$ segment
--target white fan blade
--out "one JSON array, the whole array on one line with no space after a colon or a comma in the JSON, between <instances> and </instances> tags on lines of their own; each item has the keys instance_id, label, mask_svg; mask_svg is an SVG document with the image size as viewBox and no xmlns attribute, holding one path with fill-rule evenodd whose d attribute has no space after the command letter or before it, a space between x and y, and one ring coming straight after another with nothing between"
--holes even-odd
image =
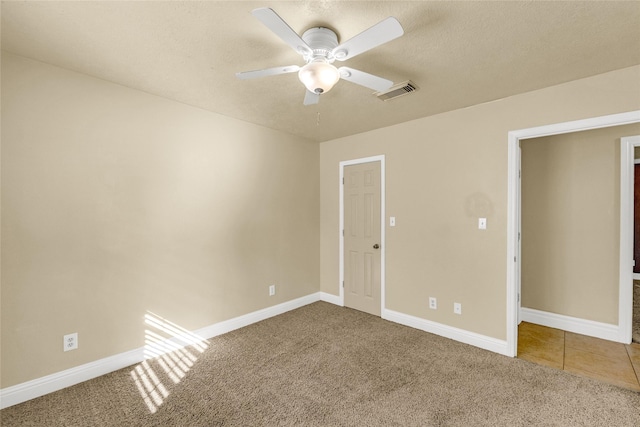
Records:
<instances>
[{"instance_id":1,"label":"white fan blade","mask_svg":"<svg viewBox=\"0 0 640 427\"><path fill-rule=\"evenodd\" d=\"M241 72L236 73L236 76L241 79L250 79L281 74L290 73L298 71L300 67L296 65L291 65L293 66L277 67L260 70Z\"/></svg>"},{"instance_id":2,"label":"white fan blade","mask_svg":"<svg viewBox=\"0 0 640 427\"><path fill-rule=\"evenodd\" d=\"M305 96L303 104L306 105L312 105L317 104L319 103L320 95L312 92L308 90L306 90Z\"/></svg>"},{"instance_id":3,"label":"white fan blade","mask_svg":"<svg viewBox=\"0 0 640 427\"><path fill-rule=\"evenodd\" d=\"M351 82L374 90L375 91L380 92L388 89L393 85L392 81L380 77L361 71L347 67L341 67L338 69L341 78Z\"/></svg>"},{"instance_id":4,"label":"white fan blade","mask_svg":"<svg viewBox=\"0 0 640 427\"><path fill-rule=\"evenodd\" d=\"M389 17L336 47L332 52L336 60L344 61L371 49L388 42L403 35L404 31L401 25L397 19L393 17Z\"/></svg>"},{"instance_id":5,"label":"white fan blade","mask_svg":"<svg viewBox=\"0 0 640 427\"><path fill-rule=\"evenodd\" d=\"M274 33L297 52L302 55L311 52L311 48L306 43L275 11L270 8L259 8L252 11L252 14Z\"/></svg>"}]
</instances>

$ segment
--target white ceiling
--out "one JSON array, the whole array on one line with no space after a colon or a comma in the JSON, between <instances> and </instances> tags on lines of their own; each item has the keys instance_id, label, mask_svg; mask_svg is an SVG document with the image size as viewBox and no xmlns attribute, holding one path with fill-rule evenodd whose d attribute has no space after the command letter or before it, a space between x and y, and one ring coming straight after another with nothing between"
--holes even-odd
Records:
<instances>
[{"instance_id":1,"label":"white ceiling","mask_svg":"<svg viewBox=\"0 0 640 427\"><path fill-rule=\"evenodd\" d=\"M240 1L84 1L2 2L2 49L17 54L201 108L318 141L324 141L513 95L629 66L640 64L640 1L541 2L537 1L467 2L403 1ZM322 95L319 105L303 107L304 88L295 73L243 81L235 78L235 72L302 63L301 57L249 13L257 7L271 7L299 34L313 25L334 28L342 42L391 15L403 24L406 35L348 61L343 64L398 82L411 80L421 88L418 92L383 103L370 90L342 80L328 93Z\"/></svg>"}]
</instances>

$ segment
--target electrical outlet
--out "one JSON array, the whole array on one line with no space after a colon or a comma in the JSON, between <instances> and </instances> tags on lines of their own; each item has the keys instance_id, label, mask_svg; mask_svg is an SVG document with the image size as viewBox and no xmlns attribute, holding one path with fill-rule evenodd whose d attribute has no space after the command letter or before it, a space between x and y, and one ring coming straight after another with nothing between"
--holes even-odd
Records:
<instances>
[{"instance_id":1,"label":"electrical outlet","mask_svg":"<svg viewBox=\"0 0 640 427\"><path fill-rule=\"evenodd\" d=\"M269 288L269 296L274 296L276 292L275 287L275 285L270 285Z\"/></svg>"},{"instance_id":2,"label":"electrical outlet","mask_svg":"<svg viewBox=\"0 0 640 427\"><path fill-rule=\"evenodd\" d=\"M437 299L434 297L429 297L429 308L434 310L437 309Z\"/></svg>"},{"instance_id":3,"label":"electrical outlet","mask_svg":"<svg viewBox=\"0 0 640 427\"><path fill-rule=\"evenodd\" d=\"M66 351L74 350L78 348L78 333L71 333L73 334L64 335L63 340L63 350Z\"/></svg>"},{"instance_id":4,"label":"electrical outlet","mask_svg":"<svg viewBox=\"0 0 640 427\"><path fill-rule=\"evenodd\" d=\"M461 315L462 312L461 305L460 303L454 303L454 313L457 314Z\"/></svg>"}]
</instances>

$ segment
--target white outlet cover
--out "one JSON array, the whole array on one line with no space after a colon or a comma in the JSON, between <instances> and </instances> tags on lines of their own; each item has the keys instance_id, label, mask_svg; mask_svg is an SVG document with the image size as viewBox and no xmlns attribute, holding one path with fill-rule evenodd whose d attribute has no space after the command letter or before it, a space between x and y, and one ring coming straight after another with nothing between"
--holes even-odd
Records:
<instances>
[{"instance_id":1,"label":"white outlet cover","mask_svg":"<svg viewBox=\"0 0 640 427\"><path fill-rule=\"evenodd\" d=\"M457 314L461 314L461 304L459 303L454 303L454 313Z\"/></svg>"},{"instance_id":2,"label":"white outlet cover","mask_svg":"<svg viewBox=\"0 0 640 427\"><path fill-rule=\"evenodd\" d=\"M437 309L437 299L434 297L429 297L429 308L432 309Z\"/></svg>"},{"instance_id":3,"label":"white outlet cover","mask_svg":"<svg viewBox=\"0 0 640 427\"><path fill-rule=\"evenodd\" d=\"M68 334L63 336L63 350L66 351L74 350L78 348L78 336L77 332L72 334Z\"/></svg>"}]
</instances>

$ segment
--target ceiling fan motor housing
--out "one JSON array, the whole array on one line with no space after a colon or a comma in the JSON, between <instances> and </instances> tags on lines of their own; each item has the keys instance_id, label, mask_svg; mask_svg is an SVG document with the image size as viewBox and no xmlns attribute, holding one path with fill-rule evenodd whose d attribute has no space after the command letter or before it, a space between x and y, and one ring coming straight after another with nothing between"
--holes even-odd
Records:
<instances>
[{"instance_id":1,"label":"ceiling fan motor housing","mask_svg":"<svg viewBox=\"0 0 640 427\"><path fill-rule=\"evenodd\" d=\"M338 38L335 32L325 27L315 27L309 29L303 33L302 38L313 51L309 54L305 55L305 60L309 62L315 59L323 58L330 63L334 62L335 58L333 57L332 52L338 45Z\"/></svg>"}]
</instances>

